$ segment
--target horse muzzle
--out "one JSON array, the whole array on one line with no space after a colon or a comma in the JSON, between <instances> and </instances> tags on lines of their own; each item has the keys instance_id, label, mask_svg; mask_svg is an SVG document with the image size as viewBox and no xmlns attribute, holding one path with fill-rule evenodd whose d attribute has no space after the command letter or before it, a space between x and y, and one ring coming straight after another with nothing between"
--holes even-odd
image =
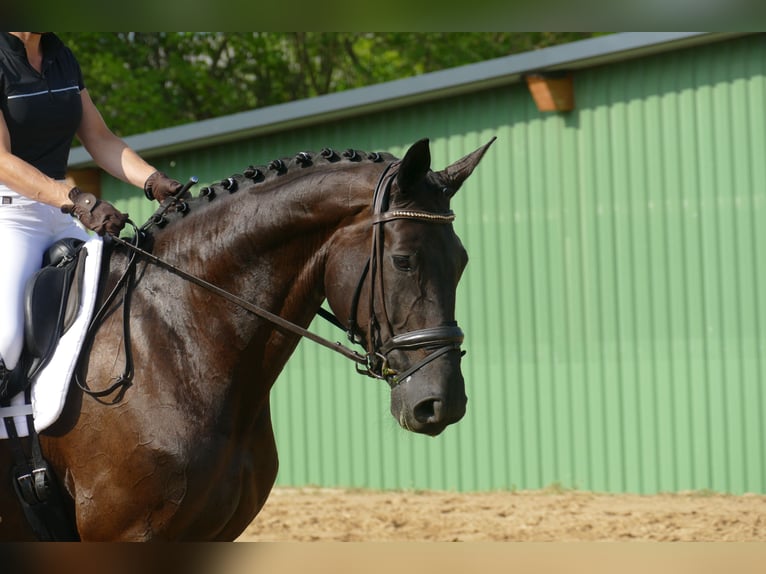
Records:
<instances>
[{"instance_id":1,"label":"horse muzzle","mask_svg":"<svg viewBox=\"0 0 766 574\"><path fill-rule=\"evenodd\" d=\"M439 434L449 425L459 421L465 414L467 401L463 377L460 371L459 360L460 351L456 349L430 364L416 373L401 380L391 390L391 413L403 428L413 432L435 436ZM449 360L452 355L457 356L453 360Z\"/></svg>"}]
</instances>

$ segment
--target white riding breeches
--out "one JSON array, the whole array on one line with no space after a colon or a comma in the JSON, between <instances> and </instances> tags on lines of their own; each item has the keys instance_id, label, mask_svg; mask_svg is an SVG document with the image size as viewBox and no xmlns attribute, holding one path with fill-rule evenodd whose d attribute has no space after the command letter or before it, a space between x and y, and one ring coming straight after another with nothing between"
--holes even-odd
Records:
<instances>
[{"instance_id":1,"label":"white riding breeches","mask_svg":"<svg viewBox=\"0 0 766 574\"><path fill-rule=\"evenodd\" d=\"M57 208L25 198L0 185L0 357L10 371L15 367L22 351L24 331L23 298L26 282L41 266L43 256L47 248L60 238L71 237L87 240L90 236L77 220L63 213Z\"/></svg>"}]
</instances>

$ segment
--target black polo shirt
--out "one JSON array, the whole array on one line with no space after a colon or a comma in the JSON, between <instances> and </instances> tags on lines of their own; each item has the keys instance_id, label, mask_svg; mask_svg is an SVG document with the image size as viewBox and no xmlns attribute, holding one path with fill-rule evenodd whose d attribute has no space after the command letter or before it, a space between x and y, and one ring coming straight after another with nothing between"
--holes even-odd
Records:
<instances>
[{"instance_id":1,"label":"black polo shirt","mask_svg":"<svg viewBox=\"0 0 766 574\"><path fill-rule=\"evenodd\" d=\"M85 88L80 67L72 52L52 33L42 34L41 45L43 53L42 72L38 73L28 62L23 42L7 32L0 32L0 106L10 134L12 153L31 164L50 177L62 180L65 176L69 153L72 141L82 119L82 109L80 91Z\"/></svg>"}]
</instances>

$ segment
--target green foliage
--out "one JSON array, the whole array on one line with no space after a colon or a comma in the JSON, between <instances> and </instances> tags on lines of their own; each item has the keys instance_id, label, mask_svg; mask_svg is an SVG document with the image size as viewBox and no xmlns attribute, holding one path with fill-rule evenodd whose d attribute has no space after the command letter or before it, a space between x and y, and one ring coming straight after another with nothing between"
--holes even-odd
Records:
<instances>
[{"instance_id":1,"label":"green foliage","mask_svg":"<svg viewBox=\"0 0 766 574\"><path fill-rule=\"evenodd\" d=\"M168 33L121 32L113 33L72 32L59 34L79 59L89 92L110 127L123 136L383 82L585 38L594 34L548 32L526 33L511 32L431 33L294 32Z\"/></svg>"}]
</instances>

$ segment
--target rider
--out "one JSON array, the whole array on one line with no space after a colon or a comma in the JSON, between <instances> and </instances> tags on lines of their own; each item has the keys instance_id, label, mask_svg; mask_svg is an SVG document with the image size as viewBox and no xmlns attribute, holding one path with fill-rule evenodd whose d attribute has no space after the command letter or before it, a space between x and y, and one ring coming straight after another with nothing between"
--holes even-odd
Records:
<instances>
[{"instance_id":1,"label":"rider","mask_svg":"<svg viewBox=\"0 0 766 574\"><path fill-rule=\"evenodd\" d=\"M86 228L102 236L106 233L118 235L128 217L108 203L65 182L68 155L75 134L99 166L115 177L143 189L147 198L161 201L178 190L182 185L158 171L141 158L108 128L86 90L79 65L73 54L55 34L35 32L0 32L0 198L0 371L0 397L8 382L10 373L18 363L23 348L23 293L27 279L40 267L43 254L52 243L64 237L89 238Z\"/></svg>"}]
</instances>

